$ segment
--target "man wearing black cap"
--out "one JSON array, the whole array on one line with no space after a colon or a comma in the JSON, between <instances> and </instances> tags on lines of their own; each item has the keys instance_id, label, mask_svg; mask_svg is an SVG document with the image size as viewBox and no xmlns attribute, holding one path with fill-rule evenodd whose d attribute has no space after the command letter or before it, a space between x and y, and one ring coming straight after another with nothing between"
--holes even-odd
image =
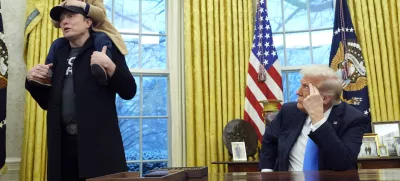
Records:
<instances>
[{"instance_id":1,"label":"man wearing black cap","mask_svg":"<svg viewBox=\"0 0 400 181\"><path fill-rule=\"evenodd\" d=\"M68 6L57 6L51 9L50 15L52 19L59 20L62 31L69 44L57 50L54 55L52 64L45 65L41 64L37 65L27 72L26 88L41 107L47 111L48 161L47 180L52 181L66 180L70 181L81 180L124 171L127 169L122 140L118 124L115 102L116 93L125 100L133 98L136 92L136 84L126 64L124 57L117 48L111 48L112 60L106 55L107 47L100 52L95 50L90 31L92 21L80 7ZM107 86L100 85L95 77L91 72L90 64L97 64L103 67L110 78ZM51 86L32 84L30 80L51 78Z\"/></svg>"}]
</instances>

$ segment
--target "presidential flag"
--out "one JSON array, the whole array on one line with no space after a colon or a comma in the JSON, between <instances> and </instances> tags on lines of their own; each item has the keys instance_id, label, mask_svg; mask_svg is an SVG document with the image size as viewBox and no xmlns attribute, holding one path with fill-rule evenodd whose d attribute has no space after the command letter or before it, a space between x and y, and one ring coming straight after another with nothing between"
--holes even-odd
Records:
<instances>
[{"instance_id":1,"label":"presidential flag","mask_svg":"<svg viewBox=\"0 0 400 181\"><path fill-rule=\"evenodd\" d=\"M256 130L260 143L262 140L262 136L265 130L265 126L264 119L262 115L263 106L258 101L277 99L283 101L282 82L280 64L277 53L273 43L272 33L269 18L268 18L266 1L262 0L259 0L257 4L257 10L255 19L253 43L250 55L247 78L247 84L245 92L245 107L244 120L250 122Z\"/></svg>"},{"instance_id":2,"label":"presidential flag","mask_svg":"<svg viewBox=\"0 0 400 181\"><path fill-rule=\"evenodd\" d=\"M342 101L349 103L361 111L366 115L370 116L370 108L368 94L367 79L367 75L364 58L363 60L361 47L357 40L356 34L352 22L346 0L336 0L335 9L335 15L334 26L329 65L343 78L344 82L343 86L344 90L341 97Z\"/></svg>"},{"instance_id":3,"label":"presidential flag","mask_svg":"<svg viewBox=\"0 0 400 181\"><path fill-rule=\"evenodd\" d=\"M5 147L6 135L6 96L7 92L8 72L8 53L7 48L4 42L4 34L2 16L0 12L0 174L4 174L6 171L5 159L6 157L5 151L6 151ZM1 10L1 6L0 4L0 8Z\"/></svg>"}]
</instances>

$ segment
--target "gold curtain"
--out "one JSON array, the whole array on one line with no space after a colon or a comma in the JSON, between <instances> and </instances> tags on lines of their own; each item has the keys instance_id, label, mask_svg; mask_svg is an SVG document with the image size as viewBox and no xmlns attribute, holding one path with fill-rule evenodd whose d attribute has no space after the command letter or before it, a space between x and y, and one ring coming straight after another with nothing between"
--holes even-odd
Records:
<instances>
[{"instance_id":1,"label":"gold curtain","mask_svg":"<svg viewBox=\"0 0 400 181\"><path fill-rule=\"evenodd\" d=\"M400 108L399 103L400 99L399 95L400 85L400 49L399 34L400 26L399 22L400 18L400 1L396 0L347 0L353 22L362 51L366 63L371 110L372 122L400 120Z\"/></svg>"},{"instance_id":2,"label":"gold curtain","mask_svg":"<svg viewBox=\"0 0 400 181\"><path fill-rule=\"evenodd\" d=\"M24 127L24 133L21 159L20 174L20 180L39 181L46 181L47 159L46 113L44 110L43 111L27 91L26 96L26 101ZM49 15L49 12L51 8L60 3L60 0L27 0L27 5L24 46L24 57L26 62L27 70L38 64L43 64L45 60L49 48L53 40L60 36L60 32L52 26Z\"/></svg>"},{"instance_id":3,"label":"gold curtain","mask_svg":"<svg viewBox=\"0 0 400 181\"><path fill-rule=\"evenodd\" d=\"M231 120L237 118L243 118L244 108L244 91L246 84L246 76L252 41L253 27L253 0L184 0L184 7L185 56L186 124L186 130L187 166L209 166L209 173L224 172L226 167L222 166L210 165L214 161L222 161L228 159L228 153L222 141L222 134L224 126Z\"/></svg>"}]
</instances>

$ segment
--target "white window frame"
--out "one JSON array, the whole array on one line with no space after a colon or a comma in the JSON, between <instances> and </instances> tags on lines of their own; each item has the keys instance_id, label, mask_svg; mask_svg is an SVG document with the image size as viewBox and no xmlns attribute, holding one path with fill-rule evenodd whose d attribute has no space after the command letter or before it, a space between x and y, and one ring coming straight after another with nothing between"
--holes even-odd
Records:
<instances>
[{"instance_id":1,"label":"white window frame","mask_svg":"<svg viewBox=\"0 0 400 181\"><path fill-rule=\"evenodd\" d=\"M168 53L170 73L170 114L171 118L169 130L170 132L169 143L170 145L169 150L170 166L175 167L181 167L186 166L186 140L185 117L185 84L184 67L185 69L184 60L184 13L183 15L184 7L184 0L168 0L168 9L171 11L167 12L169 16L167 21L168 26L167 31L169 36L168 47Z\"/></svg>"},{"instance_id":2,"label":"white window frame","mask_svg":"<svg viewBox=\"0 0 400 181\"><path fill-rule=\"evenodd\" d=\"M282 35L283 40L284 58L283 56L284 65L281 65L281 75L286 77L285 87L287 88L289 87L288 74L286 73L293 72L298 72L305 67L312 65L321 65L321 64L313 64L314 60L313 54L312 37L312 32L319 31L328 30L332 30L333 32L333 26L330 28L314 28L314 30L311 26L310 15L310 0L307 0L307 10L308 24L308 28L307 30L285 31L285 25L284 6L285 0L280 0L281 2L282 24L282 30L280 31L272 31L273 35ZM291 66L287 66L287 57L286 38L286 34L291 33L301 33L304 32L308 32L309 34L309 43L310 51L309 49L310 57L310 64ZM255 3L255 7L254 11L256 12L257 8L257 0L252 1ZM283 96L289 98L290 93L288 90L287 92L285 92L289 95ZM333 0L333 3L335 3L335 0ZM322 65L326 65L327 64L323 64Z\"/></svg>"},{"instance_id":3,"label":"white window frame","mask_svg":"<svg viewBox=\"0 0 400 181\"><path fill-rule=\"evenodd\" d=\"M140 40L144 36L148 35L155 36L165 36L167 45L166 48L166 58L167 64L165 69L153 69L131 68L130 71L134 76L139 76L141 80L143 76L158 76L167 77L168 87L169 85L167 102L168 110L168 116L119 116L118 119L129 119L138 118L140 119L139 128L140 139L139 148L140 160L131 161L127 160L127 164L132 163L136 163L140 164L140 173L143 173L143 164L151 162L168 162L168 167L180 167L186 165L185 144L184 99L184 88L183 37L183 0L165 0L166 24L166 34L157 34L159 35L141 33L142 29L141 28L142 24L139 23L139 33L125 32L119 32L124 35L138 35ZM143 142L142 137L142 118L168 118L168 126L167 130L168 134L168 159L160 160L142 160L142 146ZM114 19L115 5L116 0L112 0L112 23ZM139 22L141 22L142 16L142 9L139 8ZM139 86L141 95L143 91L142 81L141 81ZM141 44L139 44L139 55L141 55ZM142 111L142 100L140 100L140 111ZM142 1L139 1L139 7L141 7Z\"/></svg>"}]
</instances>

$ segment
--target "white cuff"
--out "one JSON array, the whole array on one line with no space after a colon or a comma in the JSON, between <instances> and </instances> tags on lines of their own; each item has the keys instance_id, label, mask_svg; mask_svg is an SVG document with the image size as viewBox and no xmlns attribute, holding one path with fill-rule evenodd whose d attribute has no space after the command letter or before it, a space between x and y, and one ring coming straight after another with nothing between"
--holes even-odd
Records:
<instances>
[{"instance_id":1,"label":"white cuff","mask_svg":"<svg viewBox=\"0 0 400 181\"><path fill-rule=\"evenodd\" d=\"M327 117L325 117L317 123L315 124L311 124L311 131L313 132L317 130L321 125L327 121Z\"/></svg>"},{"instance_id":2,"label":"white cuff","mask_svg":"<svg viewBox=\"0 0 400 181\"><path fill-rule=\"evenodd\" d=\"M271 169L262 169L261 172L273 172L273 170Z\"/></svg>"}]
</instances>

